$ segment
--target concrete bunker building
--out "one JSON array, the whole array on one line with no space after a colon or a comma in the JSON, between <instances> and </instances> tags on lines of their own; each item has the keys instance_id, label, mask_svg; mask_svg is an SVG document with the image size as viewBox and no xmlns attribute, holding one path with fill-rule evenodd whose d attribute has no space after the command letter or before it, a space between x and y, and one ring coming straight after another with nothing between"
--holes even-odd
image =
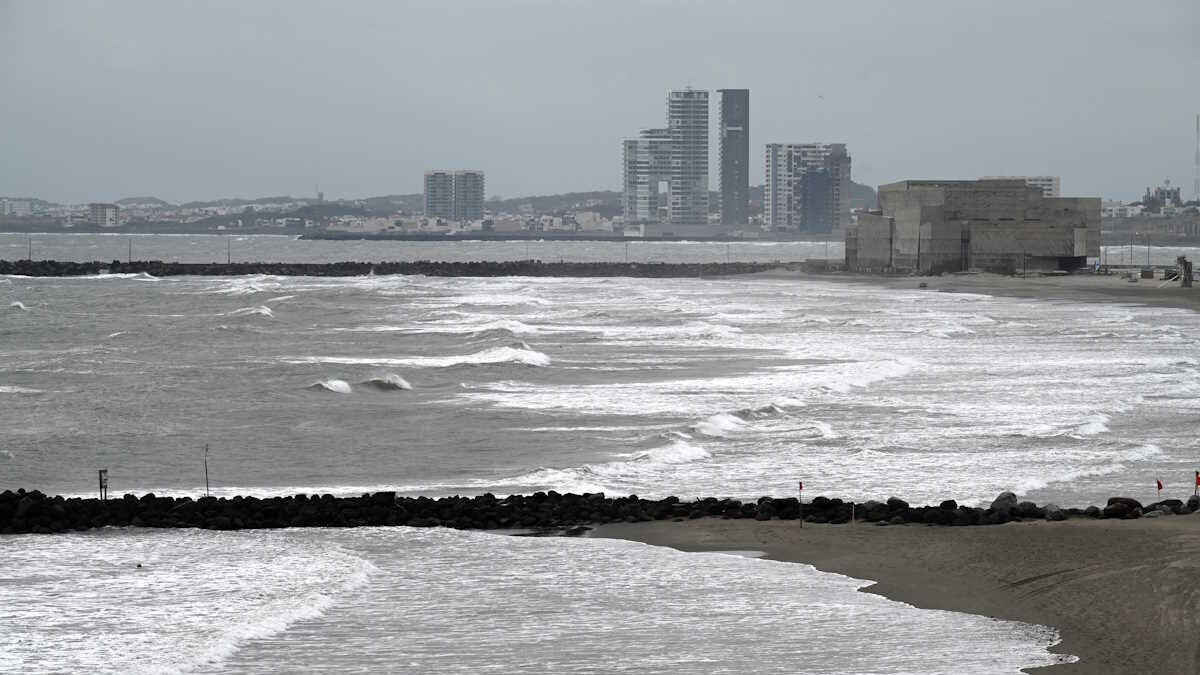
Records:
<instances>
[{"instance_id":1,"label":"concrete bunker building","mask_svg":"<svg viewBox=\"0 0 1200 675\"><path fill-rule=\"evenodd\" d=\"M1010 274L1022 271L1074 270L1087 265L1087 258L1100 256L1100 198L1045 197L1042 188L1029 185L1022 179L986 179L978 180L906 180L878 187L879 209L857 215L857 222L846 229L846 267L850 271L900 273L934 273L979 270Z\"/></svg>"}]
</instances>

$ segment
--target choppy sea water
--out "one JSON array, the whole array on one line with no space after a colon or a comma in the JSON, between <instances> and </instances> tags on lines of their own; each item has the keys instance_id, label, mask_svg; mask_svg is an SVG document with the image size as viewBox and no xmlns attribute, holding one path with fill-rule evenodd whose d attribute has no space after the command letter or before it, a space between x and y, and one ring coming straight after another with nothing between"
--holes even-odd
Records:
<instances>
[{"instance_id":1,"label":"choppy sea water","mask_svg":"<svg viewBox=\"0 0 1200 675\"><path fill-rule=\"evenodd\" d=\"M0 278L0 488L37 487L49 493L92 494L96 468L109 468L112 490L196 495L202 491L205 444L216 494L357 493L384 488L426 494L568 490L679 496L792 494L798 478L812 495L982 502L1009 488L1039 501L1081 506L1117 493L1151 499L1156 476L1180 496L1191 489L1200 380L1198 315L1183 310L1037 301L779 279L280 278L166 278L113 275L79 279ZM0 650L39 670L249 671L336 670L563 672L752 672L874 673L1005 672L1046 661L1052 631L959 615L920 611L854 592L858 583L801 566L674 552L619 542L532 539L403 529L221 533L118 530L62 537L12 537L0 542L0 617L10 617ZM866 629L881 615L903 626L880 642ZM962 637L913 652L932 633ZM976 668L969 652L1004 657ZM694 618L707 611L720 619L699 629ZM634 609L647 630L628 631Z\"/></svg>"},{"instance_id":2,"label":"choppy sea water","mask_svg":"<svg viewBox=\"0 0 1200 675\"><path fill-rule=\"evenodd\" d=\"M6 543L0 579L6 589L0 623L0 671L123 673L215 672L232 673L708 673L993 675L1060 661L1040 648L1056 638L1050 629L942 611L925 611L856 591L863 582L797 565L718 554L691 554L629 542L588 539L535 539L438 529L366 528L353 530L299 530L239 532L118 530L54 537L20 537Z\"/></svg>"}]
</instances>

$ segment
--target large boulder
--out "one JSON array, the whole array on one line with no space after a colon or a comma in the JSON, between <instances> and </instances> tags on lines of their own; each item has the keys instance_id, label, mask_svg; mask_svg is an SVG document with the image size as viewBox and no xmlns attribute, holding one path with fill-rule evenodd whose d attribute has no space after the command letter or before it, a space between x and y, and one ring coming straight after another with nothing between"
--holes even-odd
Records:
<instances>
[{"instance_id":1,"label":"large boulder","mask_svg":"<svg viewBox=\"0 0 1200 675\"><path fill-rule=\"evenodd\" d=\"M1104 518L1125 518L1129 516L1133 510L1129 505L1124 502L1119 501L1117 502L1111 502L1103 509L1102 514Z\"/></svg>"},{"instance_id":2,"label":"large boulder","mask_svg":"<svg viewBox=\"0 0 1200 675\"><path fill-rule=\"evenodd\" d=\"M1018 503L1016 507L1013 511L1013 515L1023 518L1041 518L1045 516L1045 511L1037 506L1034 502L1028 501L1023 501Z\"/></svg>"},{"instance_id":3,"label":"large boulder","mask_svg":"<svg viewBox=\"0 0 1200 675\"><path fill-rule=\"evenodd\" d=\"M1066 515L1062 509L1057 504L1049 503L1043 507L1045 514L1045 519L1051 521L1061 521L1066 519Z\"/></svg>"},{"instance_id":4,"label":"large boulder","mask_svg":"<svg viewBox=\"0 0 1200 675\"><path fill-rule=\"evenodd\" d=\"M1189 497L1186 503L1186 508L1188 512L1195 512L1200 509L1200 496L1192 495L1194 496Z\"/></svg>"},{"instance_id":5,"label":"large boulder","mask_svg":"<svg viewBox=\"0 0 1200 675\"><path fill-rule=\"evenodd\" d=\"M999 511L1010 512L1018 506L1018 500L1015 494L1010 491L1004 491L990 504L990 510L995 511Z\"/></svg>"},{"instance_id":6,"label":"large boulder","mask_svg":"<svg viewBox=\"0 0 1200 675\"><path fill-rule=\"evenodd\" d=\"M1117 503L1125 504L1131 511L1134 509L1143 509L1143 505L1136 499L1125 497L1112 497L1108 499L1107 504L1110 506Z\"/></svg>"}]
</instances>

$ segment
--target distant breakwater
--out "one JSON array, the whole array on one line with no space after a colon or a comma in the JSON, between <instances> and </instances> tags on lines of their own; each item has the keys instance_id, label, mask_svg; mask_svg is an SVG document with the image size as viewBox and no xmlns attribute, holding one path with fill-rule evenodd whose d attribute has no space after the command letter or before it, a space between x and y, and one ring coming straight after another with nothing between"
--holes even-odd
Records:
<instances>
[{"instance_id":1,"label":"distant breakwater","mask_svg":"<svg viewBox=\"0 0 1200 675\"><path fill-rule=\"evenodd\" d=\"M951 499L937 505L914 507L899 498L856 503L819 496L802 504L795 498L762 497L756 501L711 498L683 501L673 496L658 500L641 499L635 495L611 498L602 493L562 494L553 491L503 497L487 494L471 497L399 497L393 492L379 492L358 497L336 497L328 494L261 498L247 496L199 498L128 494L111 499L49 497L39 491L0 492L0 534L58 533L110 526L228 530L303 527L406 526L488 530L519 529L580 533L595 524L705 518L802 520L813 523L845 524L853 518L878 525L922 524L948 526L996 525L1018 520L1084 518L1128 519L1189 514L1200 509L1200 498L1169 499L1144 506L1132 498L1112 497L1104 507L1068 508L1020 501L1010 492L1003 493L986 508L961 506Z\"/></svg>"},{"instance_id":2,"label":"distant breakwater","mask_svg":"<svg viewBox=\"0 0 1200 675\"><path fill-rule=\"evenodd\" d=\"M0 274L40 277L64 277L108 274L145 274L157 277L188 275L211 276L265 275L339 277L375 275L418 275L448 277L530 276L535 277L621 277L676 278L750 274L781 268L791 268L799 263L768 263L746 262L702 263L548 262L536 260L506 261L446 262L429 261L395 262L270 263L262 262L216 263L188 263L153 261L74 262L47 260L1 260Z\"/></svg>"}]
</instances>

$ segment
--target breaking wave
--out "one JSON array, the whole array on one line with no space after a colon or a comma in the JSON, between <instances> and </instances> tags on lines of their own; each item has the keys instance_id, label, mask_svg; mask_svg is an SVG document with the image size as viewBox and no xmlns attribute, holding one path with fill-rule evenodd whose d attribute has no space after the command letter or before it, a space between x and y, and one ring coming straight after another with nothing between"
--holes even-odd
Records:
<instances>
[{"instance_id":1,"label":"breaking wave","mask_svg":"<svg viewBox=\"0 0 1200 675\"><path fill-rule=\"evenodd\" d=\"M570 468L541 468L514 478L505 480L500 484L518 487L532 487L557 490L561 492L597 492L629 490L657 478L676 467L708 459L713 456L704 448L677 437L665 445L647 450L622 455L618 460L601 464L592 464Z\"/></svg>"},{"instance_id":2,"label":"breaking wave","mask_svg":"<svg viewBox=\"0 0 1200 675\"><path fill-rule=\"evenodd\" d=\"M283 359L286 362L296 364L323 364L366 365L419 368L443 368L467 365L517 364L542 367L550 365L551 359L544 353L524 347L511 347L507 346L489 349L471 354L459 356L395 358L315 356Z\"/></svg>"},{"instance_id":3,"label":"breaking wave","mask_svg":"<svg viewBox=\"0 0 1200 675\"><path fill-rule=\"evenodd\" d=\"M32 394L43 393L41 390L28 388L17 386L10 386L0 385L0 394Z\"/></svg>"},{"instance_id":4,"label":"breaking wave","mask_svg":"<svg viewBox=\"0 0 1200 675\"><path fill-rule=\"evenodd\" d=\"M27 306L20 301L15 301L9 304L10 308L12 308L23 311L29 311Z\"/></svg>"},{"instance_id":5,"label":"breaking wave","mask_svg":"<svg viewBox=\"0 0 1200 675\"><path fill-rule=\"evenodd\" d=\"M224 316L231 316L235 317L246 316L261 316L269 318L274 318L274 314L272 310L264 305L242 308L222 314Z\"/></svg>"},{"instance_id":6,"label":"breaking wave","mask_svg":"<svg viewBox=\"0 0 1200 675\"><path fill-rule=\"evenodd\" d=\"M353 392L350 384L344 380L336 379L327 379L310 385L307 389L319 391L326 391L341 394L349 394Z\"/></svg>"},{"instance_id":7,"label":"breaking wave","mask_svg":"<svg viewBox=\"0 0 1200 675\"><path fill-rule=\"evenodd\" d=\"M399 375L390 373L382 376L370 378L360 384L382 391L412 390L412 385Z\"/></svg>"},{"instance_id":8,"label":"breaking wave","mask_svg":"<svg viewBox=\"0 0 1200 675\"><path fill-rule=\"evenodd\" d=\"M1084 422L1074 430L1074 434L1085 436L1092 436L1109 431L1107 424L1110 418L1106 415L1098 413L1084 417Z\"/></svg>"},{"instance_id":9,"label":"breaking wave","mask_svg":"<svg viewBox=\"0 0 1200 675\"><path fill-rule=\"evenodd\" d=\"M1028 492L1047 488L1050 484L1075 481L1081 478L1111 475L1127 469L1125 462L1131 462L1149 459L1163 454L1162 448L1154 444L1144 444L1131 449L1114 457L1115 461L1097 466L1070 471L1051 477L1028 477L1017 481L1014 486L1014 492L1018 494L1024 494Z\"/></svg>"},{"instance_id":10,"label":"breaking wave","mask_svg":"<svg viewBox=\"0 0 1200 675\"><path fill-rule=\"evenodd\" d=\"M747 422L738 416L727 413L720 413L711 416L693 426L693 430L702 435L713 437L725 437L745 430Z\"/></svg>"}]
</instances>

